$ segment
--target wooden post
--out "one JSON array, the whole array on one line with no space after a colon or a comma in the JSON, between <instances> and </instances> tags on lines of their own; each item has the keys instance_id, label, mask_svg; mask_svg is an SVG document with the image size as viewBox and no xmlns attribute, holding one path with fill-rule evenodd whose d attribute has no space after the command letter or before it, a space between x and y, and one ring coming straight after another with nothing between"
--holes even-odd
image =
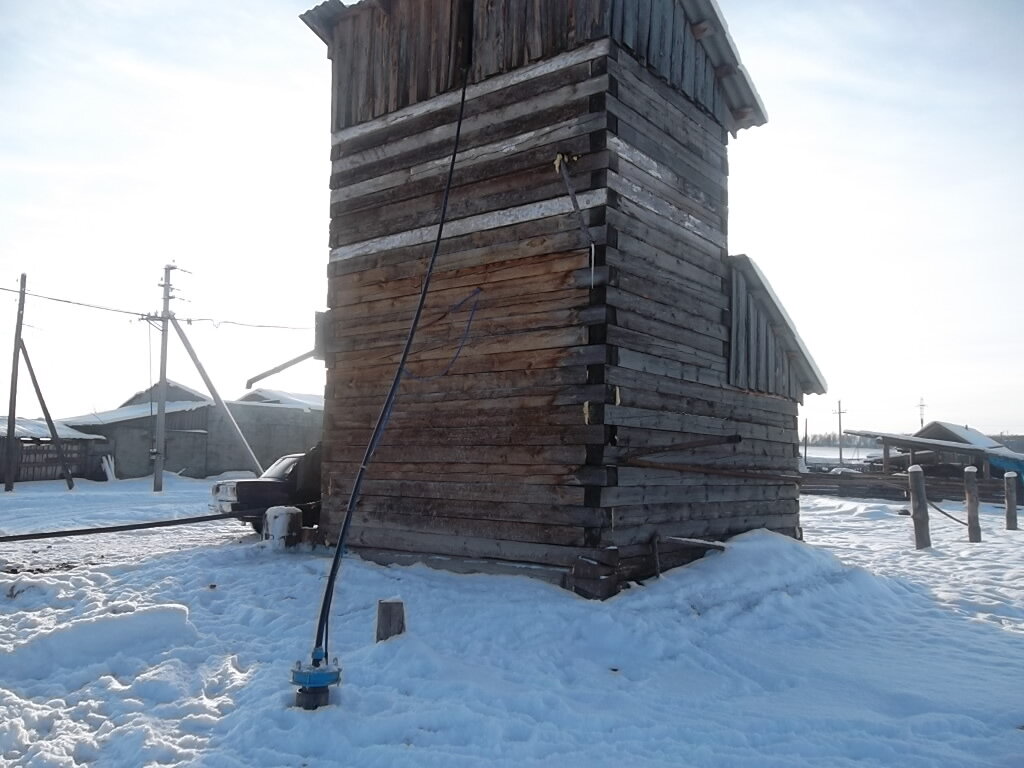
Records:
<instances>
[{"instance_id":1,"label":"wooden post","mask_svg":"<svg viewBox=\"0 0 1024 768\"><path fill-rule=\"evenodd\" d=\"M883 437L883 473L888 474L891 470L891 455L889 443Z\"/></svg>"},{"instance_id":2,"label":"wooden post","mask_svg":"<svg viewBox=\"0 0 1024 768\"><path fill-rule=\"evenodd\" d=\"M44 416L53 443L57 451L58 459L61 465L65 481L69 490L73 490L74 484L70 468L64 452L63 445L44 399L36 376L23 340L21 340L20 347L36 395Z\"/></svg>"},{"instance_id":3,"label":"wooden post","mask_svg":"<svg viewBox=\"0 0 1024 768\"><path fill-rule=\"evenodd\" d=\"M964 468L964 488L967 512L968 532L969 541L973 543L982 542L979 516L979 498L977 478L977 467L969 466Z\"/></svg>"},{"instance_id":4,"label":"wooden post","mask_svg":"<svg viewBox=\"0 0 1024 768\"><path fill-rule=\"evenodd\" d=\"M26 287L26 274L22 273L20 277L19 298L15 329L8 416L6 450L5 492L13 491L18 468L18 447L16 432L16 403L19 359L21 343Z\"/></svg>"},{"instance_id":5,"label":"wooden post","mask_svg":"<svg viewBox=\"0 0 1024 768\"><path fill-rule=\"evenodd\" d=\"M1018 476L1016 472L1006 472L1004 475L1004 484L1006 515L1006 530L1018 530L1017 511L1017 480Z\"/></svg>"},{"instance_id":6,"label":"wooden post","mask_svg":"<svg viewBox=\"0 0 1024 768\"><path fill-rule=\"evenodd\" d=\"M914 526L915 545L917 549L927 548L931 547L928 506L925 481L923 470L919 465L911 465L908 470L908 479L912 509L912 518Z\"/></svg>"},{"instance_id":7,"label":"wooden post","mask_svg":"<svg viewBox=\"0 0 1024 768\"><path fill-rule=\"evenodd\" d=\"M376 632L376 642L381 642L393 636L404 633L406 627L405 623L404 604L401 600L379 600L378 605Z\"/></svg>"}]
</instances>

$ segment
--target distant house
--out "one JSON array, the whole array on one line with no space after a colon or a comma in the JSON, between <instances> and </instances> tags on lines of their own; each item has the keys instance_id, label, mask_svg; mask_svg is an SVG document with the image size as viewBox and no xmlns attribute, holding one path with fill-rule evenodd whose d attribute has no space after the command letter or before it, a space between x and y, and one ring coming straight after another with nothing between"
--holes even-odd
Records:
<instances>
[{"instance_id":1,"label":"distant house","mask_svg":"<svg viewBox=\"0 0 1024 768\"><path fill-rule=\"evenodd\" d=\"M62 477L62 469L57 450L45 421L21 418L15 420L14 438L17 445L16 461L18 469L14 478L16 482L57 479ZM99 463L106 444L105 438L95 434L87 434L57 422L55 426L62 445L65 459L68 463L73 476L91 477L100 475ZM0 416L0 457L6 456L8 427L8 419ZM6 480L6 461L0 460L0 482Z\"/></svg>"},{"instance_id":2,"label":"distant house","mask_svg":"<svg viewBox=\"0 0 1024 768\"><path fill-rule=\"evenodd\" d=\"M1024 454L1015 452L992 438L969 426L933 420L912 435L860 430L846 430L846 434L876 438L883 448L883 471L888 471L892 468L906 468L910 463L927 464L975 464L981 469L983 477L1000 476L1005 472L1013 471L1024 477ZM893 447L901 453L892 454Z\"/></svg>"},{"instance_id":3,"label":"distant house","mask_svg":"<svg viewBox=\"0 0 1024 768\"><path fill-rule=\"evenodd\" d=\"M249 469L249 464L227 420L209 397L177 383L169 382L166 409L166 470L192 477L206 477L228 471ZM227 405L260 462L266 467L283 454L301 452L321 441L324 400L319 396L257 390ZM120 408L61 419L62 423L106 438L114 457L117 476L123 478L151 475L156 412L156 386L131 396Z\"/></svg>"}]
</instances>

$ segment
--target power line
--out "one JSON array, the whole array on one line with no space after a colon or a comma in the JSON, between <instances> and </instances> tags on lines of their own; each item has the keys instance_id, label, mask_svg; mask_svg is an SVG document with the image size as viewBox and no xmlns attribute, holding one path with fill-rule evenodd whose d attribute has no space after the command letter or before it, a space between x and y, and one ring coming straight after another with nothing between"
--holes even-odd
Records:
<instances>
[{"instance_id":1,"label":"power line","mask_svg":"<svg viewBox=\"0 0 1024 768\"><path fill-rule=\"evenodd\" d=\"M149 320L154 317L151 313L131 311L100 305L44 295L30 292L26 292L26 296L77 306L126 315L138 318ZM179 318L180 321L190 324L201 322L208 322L217 327L221 325L229 325L253 328L291 330L300 330L307 331L312 329L307 326L297 326L253 323L229 320L220 320L213 318ZM18 290L0 287L0 291L18 294Z\"/></svg>"},{"instance_id":2,"label":"power line","mask_svg":"<svg viewBox=\"0 0 1024 768\"><path fill-rule=\"evenodd\" d=\"M134 317L142 317L148 313L130 311L66 299L42 295L30 292L26 292L26 296L62 303L89 308L116 313L130 315ZM12 293L18 293L19 291L12 289L0 287L0 291Z\"/></svg>"},{"instance_id":3,"label":"power line","mask_svg":"<svg viewBox=\"0 0 1024 768\"><path fill-rule=\"evenodd\" d=\"M225 320L219 320L212 318L179 318L179 321L191 324L201 322L210 322L215 328L221 325L231 325L244 327L270 329L297 330L311 330L311 327L306 327L282 325L249 323L237 321Z\"/></svg>"}]
</instances>

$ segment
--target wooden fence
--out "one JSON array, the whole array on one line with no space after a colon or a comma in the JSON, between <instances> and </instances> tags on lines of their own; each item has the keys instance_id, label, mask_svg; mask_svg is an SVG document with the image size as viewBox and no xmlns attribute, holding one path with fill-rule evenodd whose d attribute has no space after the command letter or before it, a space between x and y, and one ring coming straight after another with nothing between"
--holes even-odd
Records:
<instances>
[{"instance_id":1,"label":"wooden fence","mask_svg":"<svg viewBox=\"0 0 1024 768\"><path fill-rule=\"evenodd\" d=\"M874 498L901 501L909 501L907 473L892 474L870 473L846 473L840 474L810 473L802 476L801 493L807 494L857 498ZM949 501L965 501L964 482L960 479L927 477L927 499L934 502ZM977 482L981 502L1003 503L1005 499L1004 484L1001 479L979 480Z\"/></svg>"}]
</instances>

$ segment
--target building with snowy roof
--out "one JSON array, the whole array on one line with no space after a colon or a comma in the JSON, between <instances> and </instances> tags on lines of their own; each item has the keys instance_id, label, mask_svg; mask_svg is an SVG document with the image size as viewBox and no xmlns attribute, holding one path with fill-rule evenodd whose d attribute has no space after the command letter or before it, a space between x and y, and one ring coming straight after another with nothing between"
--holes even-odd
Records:
<instances>
[{"instance_id":1,"label":"building with snowy roof","mask_svg":"<svg viewBox=\"0 0 1024 768\"><path fill-rule=\"evenodd\" d=\"M62 467L56 445L53 440L47 423L41 419L16 418L13 438L16 446L15 459L17 470L14 478L16 482L59 479L62 475ZM66 461L73 476L82 477L91 477L98 474L100 457L107 445L103 436L73 429L56 421L54 425ZM8 417L0 417L0 456L6 457L8 434ZM6 479L6 461L0 461L0 483Z\"/></svg>"},{"instance_id":2,"label":"building with snowy roof","mask_svg":"<svg viewBox=\"0 0 1024 768\"><path fill-rule=\"evenodd\" d=\"M166 445L165 470L193 477L206 477L229 471L250 469L250 464L225 416L208 396L174 382L168 382L168 400L166 404ZM282 455L306 451L321 440L324 404L314 396L276 392L274 398L266 394L247 399L251 393L227 405L261 464L266 467ZM155 386L131 396L120 408L64 418L61 423L105 437L114 457L117 476L123 478L144 476L152 473L152 455L157 407Z\"/></svg>"}]
</instances>

